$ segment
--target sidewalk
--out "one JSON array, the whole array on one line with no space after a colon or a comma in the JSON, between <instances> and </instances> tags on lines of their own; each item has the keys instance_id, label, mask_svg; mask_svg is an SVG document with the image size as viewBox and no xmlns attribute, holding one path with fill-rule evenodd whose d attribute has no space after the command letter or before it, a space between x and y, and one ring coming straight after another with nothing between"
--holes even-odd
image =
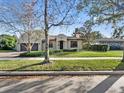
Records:
<instances>
[{"instance_id":1,"label":"sidewalk","mask_svg":"<svg viewBox=\"0 0 124 93\"><path fill-rule=\"evenodd\" d=\"M114 60L118 59L122 59L122 57L68 57L70 58L64 57L60 57L62 58L50 58L50 60L107 60L116 59ZM17 57L15 58L0 58L0 60L44 60L44 58L36 57L26 57L28 58L24 57Z\"/></svg>"}]
</instances>

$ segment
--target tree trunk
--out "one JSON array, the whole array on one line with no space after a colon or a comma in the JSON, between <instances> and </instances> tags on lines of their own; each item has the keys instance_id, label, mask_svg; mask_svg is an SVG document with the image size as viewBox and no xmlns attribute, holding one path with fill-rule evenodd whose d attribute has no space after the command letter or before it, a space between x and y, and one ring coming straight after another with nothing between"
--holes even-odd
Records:
<instances>
[{"instance_id":1,"label":"tree trunk","mask_svg":"<svg viewBox=\"0 0 124 93\"><path fill-rule=\"evenodd\" d=\"M123 49L123 53L122 62L124 62L124 46Z\"/></svg>"},{"instance_id":2,"label":"tree trunk","mask_svg":"<svg viewBox=\"0 0 124 93\"><path fill-rule=\"evenodd\" d=\"M48 0L44 0L46 1L43 3L45 3L44 12L44 18L45 30L44 28L45 34L45 56L44 63L49 63L50 62L49 59L49 42L48 29L49 31L48 24L48 9L47 11L48 7Z\"/></svg>"},{"instance_id":3,"label":"tree trunk","mask_svg":"<svg viewBox=\"0 0 124 93\"><path fill-rule=\"evenodd\" d=\"M30 44L29 42L26 46L27 52L30 53L31 51Z\"/></svg>"},{"instance_id":4,"label":"tree trunk","mask_svg":"<svg viewBox=\"0 0 124 93\"><path fill-rule=\"evenodd\" d=\"M31 51L31 43L30 34L28 32L28 41L27 48L27 52L30 53Z\"/></svg>"},{"instance_id":5,"label":"tree trunk","mask_svg":"<svg viewBox=\"0 0 124 93\"><path fill-rule=\"evenodd\" d=\"M90 44L90 33L88 33L87 40L88 46L87 47L89 52Z\"/></svg>"},{"instance_id":6,"label":"tree trunk","mask_svg":"<svg viewBox=\"0 0 124 93\"><path fill-rule=\"evenodd\" d=\"M49 42L48 31L46 29L45 34L45 60L44 61L48 63L49 61Z\"/></svg>"}]
</instances>

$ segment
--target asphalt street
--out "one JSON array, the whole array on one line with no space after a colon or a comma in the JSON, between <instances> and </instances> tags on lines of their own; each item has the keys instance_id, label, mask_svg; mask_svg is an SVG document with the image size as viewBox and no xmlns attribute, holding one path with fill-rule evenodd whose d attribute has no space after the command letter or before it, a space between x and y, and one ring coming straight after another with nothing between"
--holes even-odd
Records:
<instances>
[{"instance_id":1,"label":"asphalt street","mask_svg":"<svg viewBox=\"0 0 124 93\"><path fill-rule=\"evenodd\" d=\"M5 78L1 77L0 80L0 93L124 93L124 76L122 75L117 75L113 76L103 75L99 76L95 75L96 76L48 76L50 77L46 76L30 77L27 78L23 77L13 77Z\"/></svg>"}]
</instances>

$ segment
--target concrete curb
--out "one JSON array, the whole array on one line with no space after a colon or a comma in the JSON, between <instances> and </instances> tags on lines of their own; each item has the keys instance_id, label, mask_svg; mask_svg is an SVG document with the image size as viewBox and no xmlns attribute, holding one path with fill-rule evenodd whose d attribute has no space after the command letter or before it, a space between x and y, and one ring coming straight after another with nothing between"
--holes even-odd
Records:
<instances>
[{"instance_id":1,"label":"concrete curb","mask_svg":"<svg viewBox=\"0 0 124 93\"><path fill-rule=\"evenodd\" d=\"M124 71L0 71L0 76L39 76L46 75L51 76L66 75L124 75Z\"/></svg>"}]
</instances>

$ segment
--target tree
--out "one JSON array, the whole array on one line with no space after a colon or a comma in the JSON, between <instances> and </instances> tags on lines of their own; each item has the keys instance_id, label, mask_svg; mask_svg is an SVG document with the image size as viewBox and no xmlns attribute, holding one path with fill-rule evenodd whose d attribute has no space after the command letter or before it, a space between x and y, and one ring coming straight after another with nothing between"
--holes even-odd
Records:
<instances>
[{"instance_id":1,"label":"tree","mask_svg":"<svg viewBox=\"0 0 124 93\"><path fill-rule=\"evenodd\" d=\"M28 1L29 0L25 1L21 1L16 3L10 4L12 3L3 3L5 4L1 5L0 10L1 8L0 16L1 20L0 18L1 27L5 27L3 28L10 32L12 32L18 34L21 38L25 33L27 36L27 41L26 45L23 46L26 47L28 53L29 52L30 52L34 44L31 43L32 37L32 36L34 33L35 29L38 25L39 23L37 22L40 22L36 20L38 20L38 16L37 18L38 14L37 11L35 9L37 1L38 0L34 0ZM40 34L37 34L35 37L39 36ZM39 38L41 37L37 37Z\"/></svg>"},{"instance_id":2,"label":"tree","mask_svg":"<svg viewBox=\"0 0 124 93\"><path fill-rule=\"evenodd\" d=\"M74 10L76 2L76 0L58 0L60 1L54 0L49 0L51 1L47 0L44 0L44 14L43 18L44 16L44 22L43 20L44 24L45 38L45 58L44 63L48 63L50 62L49 57L49 37L48 33L50 29L50 28L63 25L69 25L73 23L73 15L75 14Z\"/></svg>"},{"instance_id":3,"label":"tree","mask_svg":"<svg viewBox=\"0 0 124 93\"><path fill-rule=\"evenodd\" d=\"M5 8L6 7L2 7L2 10L0 14L3 14L1 15L0 16L1 18L0 23L4 23L3 24L5 28L5 24L10 27L9 31L10 29L12 31L16 29L16 32L22 32L26 31L27 34L29 34L29 46L30 46L31 45L30 40L30 35L32 31L35 28L40 27L45 33L45 56L44 63L48 63L50 62L49 57L49 34L48 34L50 29L53 28L55 29L55 27L65 25L70 25L74 23L76 17L78 17L77 14L76 6L78 2L78 0L20 0L21 3L20 6L16 5L18 3L8 6L10 4L5 5L9 7ZM13 16L9 17L7 16L6 11L8 13L8 12ZM5 11L3 11L3 8L4 8ZM30 47L29 47L29 51L30 51ZM40 22L40 26L39 24Z\"/></svg>"},{"instance_id":4,"label":"tree","mask_svg":"<svg viewBox=\"0 0 124 93\"><path fill-rule=\"evenodd\" d=\"M26 33L20 34L22 35L18 38L20 39L17 39L18 44L19 43L23 41L24 42L26 43L21 45L24 47L25 47L25 48L29 53L31 51L33 46L34 46L35 43L40 42L41 42L40 38L44 38L44 32L39 30L34 30L32 31L27 31ZM29 38L30 36L30 40Z\"/></svg>"},{"instance_id":5,"label":"tree","mask_svg":"<svg viewBox=\"0 0 124 93\"><path fill-rule=\"evenodd\" d=\"M86 23L85 21L83 27L79 28L76 28L74 33L73 34L75 37L77 33L80 34L80 37L83 38L84 41L82 42L84 43L85 43L85 44L87 48L88 50L89 48L91 43L96 39L102 38L104 36L98 31L93 31L92 28L94 24L91 20L87 20ZM84 44L83 44L83 45L84 45Z\"/></svg>"},{"instance_id":6,"label":"tree","mask_svg":"<svg viewBox=\"0 0 124 93\"><path fill-rule=\"evenodd\" d=\"M86 7L88 10L89 15L91 16L95 16L97 20L97 22L98 20L100 24L101 23L106 22L113 23L113 25L118 22L120 22L123 17L124 11L123 13L124 6L123 8L124 1L122 0L91 0L93 1L89 0L82 0L85 5L87 5Z\"/></svg>"},{"instance_id":7,"label":"tree","mask_svg":"<svg viewBox=\"0 0 124 93\"><path fill-rule=\"evenodd\" d=\"M124 12L124 1L122 0L81 0L81 3L83 3L82 6L85 7L85 8L87 11L90 17L91 16L95 17L95 20L97 24L102 24L100 23L104 24L103 23L111 24L113 29L115 30L119 30L119 27L117 26L123 26ZM123 57L122 61L124 62L124 55L123 53Z\"/></svg>"},{"instance_id":8,"label":"tree","mask_svg":"<svg viewBox=\"0 0 124 93\"><path fill-rule=\"evenodd\" d=\"M104 38L103 34L100 33L100 31L94 31L90 34L93 34L93 39L96 40L94 39L99 39Z\"/></svg>"},{"instance_id":9,"label":"tree","mask_svg":"<svg viewBox=\"0 0 124 93\"><path fill-rule=\"evenodd\" d=\"M2 34L4 35L0 35L0 49L9 50L14 49L16 45L16 38L17 37L8 35Z\"/></svg>"},{"instance_id":10,"label":"tree","mask_svg":"<svg viewBox=\"0 0 124 93\"><path fill-rule=\"evenodd\" d=\"M112 38L123 39L124 37L124 26L120 27L116 27L116 30L115 28L112 36Z\"/></svg>"}]
</instances>

